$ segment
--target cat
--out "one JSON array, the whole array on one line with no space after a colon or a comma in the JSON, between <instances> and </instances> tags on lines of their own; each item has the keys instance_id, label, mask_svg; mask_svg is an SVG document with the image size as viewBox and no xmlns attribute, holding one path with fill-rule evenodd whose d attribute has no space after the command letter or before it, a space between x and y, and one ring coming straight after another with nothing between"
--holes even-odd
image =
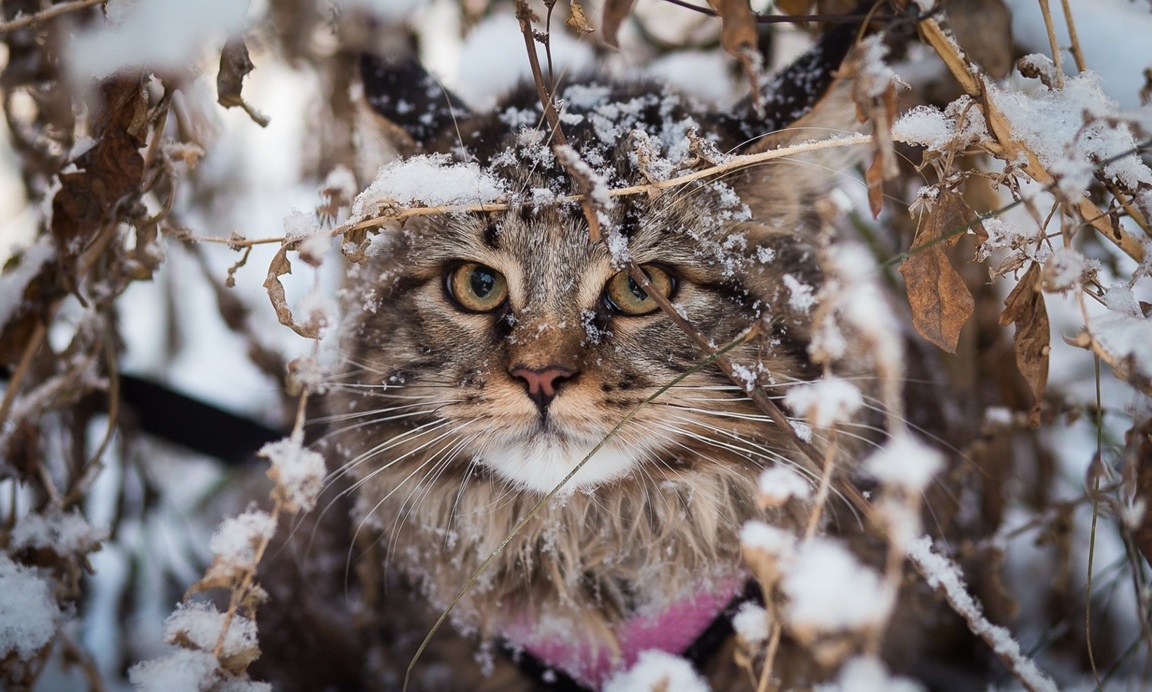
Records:
<instances>
[{"instance_id":1,"label":"cat","mask_svg":"<svg viewBox=\"0 0 1152 692\"><path fill-rule=\"evenodd\" d=\"M700 366L706 355L631 277L623 264L632 259L682 316L721 348L755 332L728 354L747 378L774 396L819 374L808 357L809 310L797 297L819 287L816 199L828 192L844 152L745 168L656 193L620 196L598 203L606 242L593 242L581 203L555 201L578 190L550 145L555 142L533 84L508 94L491 113L471 113L410 58L366 55L361 64L363 100L375 118L375 143L401 156L392 172L413 160L441 169L444 182L463 171L498 189L508 209L415 216L382 228L365 263L351 269L343 293L339 370L324 404L329 464L352 485L356 534L379 581L377 686L398 688L423 636L450 606L448 621L417 659L408 689L597 689L649 647L694 657L717 690L752 684L733 662L733 638L725 614L755 594L740 555L739 530L752 517L798 531L808 514L791 505L766 512L756 506L756 482L763 468L797 464L791 433L781 430L715 365ZM560 79L555 90L563 134L582 162L613 189L678 175L715 159L857 128L847 86L836 71L855 39L855 27L841 27L764 87L764 113L749 98L721 114L655 84L589 75ZM474 583L469 578L491 556Z\"/></svg>"}]
</instances>

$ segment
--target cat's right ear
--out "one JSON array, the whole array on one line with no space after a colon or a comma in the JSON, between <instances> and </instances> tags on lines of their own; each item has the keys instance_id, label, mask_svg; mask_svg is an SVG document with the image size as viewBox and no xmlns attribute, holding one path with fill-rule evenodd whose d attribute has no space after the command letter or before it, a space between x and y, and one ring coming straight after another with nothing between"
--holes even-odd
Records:
<instances>
[{"instance_id":1,"label":"cat's right ear","mask_svg":"<svg viewBox=\"0 0 1152 692\"><path fill-rule=\"evenodd\" d=\"M446 89L422 66L412 51L383 56L367 52L361 54L359 68L362 93L359 122L360 173L374 176L380 165L393 158L446 150L444 142L455 142L456 122L472 116L461 100Z\"/></svg>"}]
</instances>

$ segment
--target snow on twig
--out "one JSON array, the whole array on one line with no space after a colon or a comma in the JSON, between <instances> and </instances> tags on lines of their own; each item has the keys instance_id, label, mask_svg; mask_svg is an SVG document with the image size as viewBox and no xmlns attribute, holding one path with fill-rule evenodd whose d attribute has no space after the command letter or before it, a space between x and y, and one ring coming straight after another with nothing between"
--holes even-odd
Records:
<instances>
[{"instance_id":1,"label":"snow on twig","mask_svg":"<svg viewBox=\"0 0 1152 692\"><path fill-rule=\"evenodd\" d=\"M971 631L985 641L1024 687L1033 692L1056 692L1057 688L1053 681L1043 672L1022 652L1019 644L1007 629L993 624L986 619L979 604L967 590L959 567L949 559L933 551L930 537L923 537L911 543L905 555L930 585L941 593L955 612L966 621Z\"/></svg>"}]
</instances>

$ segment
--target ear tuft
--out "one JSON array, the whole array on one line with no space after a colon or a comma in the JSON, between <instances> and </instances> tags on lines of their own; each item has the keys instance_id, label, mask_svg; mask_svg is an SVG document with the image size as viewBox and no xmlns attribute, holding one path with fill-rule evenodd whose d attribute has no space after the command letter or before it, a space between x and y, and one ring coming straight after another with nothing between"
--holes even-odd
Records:
<instances>
[{"instance_id":1,"label":"ear tuft","mask_svg":"<svg viewBox=\"0 0 1152 692\"><path fill-rule=\"evenodd\" d=\"M429 147L441 133L453 127L454 120L471 116L460 100L441 86L412 55L387 57L366 53L361 56L360 69L365 101L375 113L385 119L392 130L400 129L407 141L394 143L405 153L415 153Z\"/></svg>"},{"instance_id":2,"label":"ear tuft","mask_svg":"<svg viewBox=\"0 0 1152 692\"><path fill-rule=\"evenodd\" d=\"M752 143L744 153L754 153L780 144L780 141L766 142L764 135L799 125L803 125L820 101L836 90L839 69L855 42L860 26L854 23L840 25L825 33L819 42L785 68L761 84L763 110L757 113L749 96L739 103L729 127L740 141Z\"/></svg>"}]
</instances>

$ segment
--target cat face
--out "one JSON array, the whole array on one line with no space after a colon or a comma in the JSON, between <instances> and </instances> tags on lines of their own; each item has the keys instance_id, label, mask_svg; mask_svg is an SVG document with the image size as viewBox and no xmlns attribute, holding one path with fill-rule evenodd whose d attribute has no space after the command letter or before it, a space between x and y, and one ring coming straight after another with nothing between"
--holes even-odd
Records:
<instances>
[{"instance_id":1,"label":"cat face","mask_svg":"<svg viewBox=\"0 0 1152 692\"><path fill-rule=\"evenodd\" d=\"M547 201L570 192L570 181L542 139L538 123L514 103L485 118L462 122L456 155L476 157L513 202L509 211L416 216L382 233L376 259L358 270L348 286L350 319L343 342L349 365L338 412L369 412L343 440L360 475L380 468L407 469L417 485L434 478L460 484L473 475L496 478L515 489L547 493L575 470L566 491L640 478L648 483L690 469L725 463L761 468L779 460L784 438L750 403L740 388L713 367L690 373L704 357L690 339L623 270L625 256L636 262L681 314L720 347L758 323L761 336L735 352L750 382L782 386L808 376L805 343L807 316L793 307L798 290L811 292L819 280L814 251L804 235L811 210L798 199L806 193L802 166L786 163L676 188L655 196L640 194L616 197L602 215L608 242L592 242L580 204ZM691 169L685 134L707 120L676 97L583 84L568 90L568 137L608 184L619 187L643 183L655 168L671 175Z\"/></svg>"},{"instance_id":2,"label":"cat face","mask_svg":"<svg viewBox=\"0 0 1152 692\"><path fill-rule=\"evenodd\" d=\"M661 191L621 195L596 203L606 242L593 242L580 203L558 200L575 191L569 172L557 159L535 90L527 87L507 97L492 114L470 114L414 61L363 58L361 67L366 99L390 148L405 156L434 155L424 163L476 172L475 189L497 189L508 208L493 212L460 212L410 217L381 231L373 260L353 271L346 289L345 363L331 409L340 461L384 495L437 483L462 487L472 478L496 479L512 490L546 493L566 481L564 491L633 482L648 484L710 466L761 468L781 460L787 437L750 403L743 390L713 367L697 367L707 354L629 278L624 265L633 260L680 314L721 348L756 325L758 335L731 353L748 385L783 386L808 377L805 303L820 280L813 247L813 199L829 178L819 166L796 160L755 167ZM764 115L741 103L734 113L715 114L649 84L625 84L593 78L574 79L557 92L565 138L603 188L625 188L686 173L730 152L746 150L749 132L770 132L793 120L828 85L845 49L815 51L777 84L805 84L807 95L780 89L778 107ZM364 193L388 199L398 191L379 182ZM389 180L403 180L402 164L391 164Z\"/></svg>"},{"instance_id":3,"label":"cat face","mask_svg":"<svg viewBox=\"0 0 1152 692\"><path fill-rule=\"evenodd\" d=\"M435 216L416 219L390 232L380 260L361 271L369 289L347 347L364 398L350 407L386 401L393 391L412 397L404 428L429 427L409 437L428 446L412 456L450 476L475 466L518 488L547 493L606 439L568 484L569 488L596 486L640 473L660 475L681 466L718 461L720 445L703 455L691 454L714 427L736 437L756 416L739 390L713 369L691 374L647 407L641 403L691 369L702 357L686 334L630 279L604 243L592 243L579 205L564 206L524 206L506 213ZM777 262L792 260L793 271L811 280L811 259L800 242L750 225L747 210L726 184L710 184L652 202L641 198L619 202L607 224L625 237L629 254L686 318L722 345L761 319L773 335L748 348L765 380L793 381L803 368L803 321L788 306L784 285L770 286L778 275ZM611 439L608 434L630 413L631 417Z\"/></svg>"}]
</instances>

